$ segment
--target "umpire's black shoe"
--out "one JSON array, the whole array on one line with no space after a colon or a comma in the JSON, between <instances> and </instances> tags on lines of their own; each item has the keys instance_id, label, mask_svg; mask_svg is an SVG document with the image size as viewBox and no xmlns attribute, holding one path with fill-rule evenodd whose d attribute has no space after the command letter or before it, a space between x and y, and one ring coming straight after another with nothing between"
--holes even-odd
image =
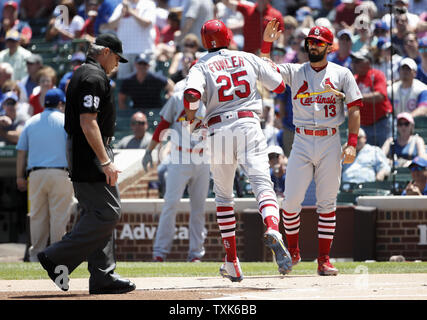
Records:
<instances>
[{"instance_id":1,"label":"umpire's black shoe","mask_svg":"<svg viewBox=\"0 0 427 320\"><path fill-rule=\"evenodd\" d=\"M101 288L93 289L89 289L89 293L92 294L121 294L125 293L130 292L136 289L136 285L132 282L130 280L124 279L118 279L111 283L111 284Z\"/></svg>"},{"instance_id":2,"label":"umpire's black shoe","mask_svg":"<svg viewBox=\"0 0 427 320\"><path fill-rule=\"evenodd\" d=\"M44 252L41 252L37 254L39 261L43 268L47 271L48 275L55 283L60 289L64 291L68 291L69 286L68 285L69 280L68 276L68 272L64 273L65 270L61 269L57 270L57 273L55 273L55 269L57 268L57 265L50 260L46 255ZM65 266L62 267L66 268Z\"/></svg>"}]
</instances>

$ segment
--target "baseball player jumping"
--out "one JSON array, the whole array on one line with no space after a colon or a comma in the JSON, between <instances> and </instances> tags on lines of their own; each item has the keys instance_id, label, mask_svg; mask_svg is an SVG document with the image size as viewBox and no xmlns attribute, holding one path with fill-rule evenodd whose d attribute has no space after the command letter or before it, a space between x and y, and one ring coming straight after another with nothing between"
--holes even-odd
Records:
<instances>
[{"instance_id":1,"label":"baseball player jumping","mask_svg":"<svg viewBox=\"0 0 427 320\"><path fill-rule=\"evenodd\" d=\"M262 99L255 86L258 79L267 89L276 92L284 91L284 84L280 75L271 64L250 53L227 50L230 40L230 32L221 20L209 20L202 26L201 35L203 46L209 51L190 69L184 94L184 101L187 119L192 122L201 99L206 107L205 123L209 131L208 144L210 155L210 167L214 183L215 198L217 209L217 220L226 254L224 263L220 269L221 275L233 281L241 281L243 276L236 250L235 230L236 226L233 193L233 182L237 165L240 164L249 179L258 203L259 211L267 228L264 237L264 242L274 253L279 272L285 274L291 270L292 264L290 255L284 244L278 228L280 219L279 207L270 177L266 141L259 122L259 116L262 111Z\"/></svg>"},{"instance_id":2,"label":"baseball player jumping","mask_svg":"<svg viewBox=\"0 0 427 320\"><path fill-rule=\"evenodd\" d=\"M363 106L362 97L354 78L349 69L327 61L327 55L331 50L334 36L330 30L325 27L315 26L310 31L305 40L305 47L309 55L309 62L301 64L293 64L287 63L278 65L278 70L286 83L291 87L293 108L293 121L296 128L296 133L288 163L284 197L282 204L282 216L288 247L292 257L293 266L301 260L298 241L301 205L308 187L314 176L316 186L317 210L319 215L318 224L318 234L319 246L317 271L319 275L338 275L338 270L329 262L329 254L334 236L336 221L336 199L340 184L341 174L341 159L345 163L351 163L355 160L357 139L360 123L360 117L359 108ZM273 19L268 23L264 32L264 40L261 51L263 57L269 57L271 45L280 35L277 21ZM348 107L348 128L349 132L348 141L342 151L340 140L339 127L345 119L344 104Z\"/></svg>"}]
</instances>

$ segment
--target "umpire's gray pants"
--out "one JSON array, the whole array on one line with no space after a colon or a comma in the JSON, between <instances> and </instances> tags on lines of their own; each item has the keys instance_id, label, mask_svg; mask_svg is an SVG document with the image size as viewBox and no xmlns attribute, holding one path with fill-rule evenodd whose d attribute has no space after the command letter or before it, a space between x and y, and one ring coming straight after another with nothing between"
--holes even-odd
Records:
<instances>
[{"instance_id":1,"label":"umpire's gray pants","mask_svg":"<svg viewBox=\"0 0 427 320\"><path fill-rule=\"evenodd\" d=\"M90 289L102 288L119 277L114 272L116 266L114 252L114 229L120 217L121 209L119 191L117 186L112 187L103 182L88 183L78 182L73 182L75 195L82 209L82 213L77 223L72 230L63 237L61 241L55 243L49 247L44 251L48 258L57 265L65 265L68 269L69 274L84 261L88 260L88 269L90 273L89 285Z\"/></svg>"}]
</instances>

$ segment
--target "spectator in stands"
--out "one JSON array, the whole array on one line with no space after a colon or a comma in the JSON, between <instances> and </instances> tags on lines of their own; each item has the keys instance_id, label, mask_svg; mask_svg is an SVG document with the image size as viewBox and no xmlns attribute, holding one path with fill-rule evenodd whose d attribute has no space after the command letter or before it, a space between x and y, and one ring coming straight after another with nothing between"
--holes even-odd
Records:
<instances>
[{"instance_id":1,"label":"spectator in stands","mask_svg":"<svg viewBox=\"0 0 427 320\"><path fill-rule=\"evenodd\" d=\"M427 116L427 85L416 79L415 78L417 71L417 66L414 60L410 58L404 58L400 63L399 72L400 80L394 83L393 86L388 88L388 95L391 96L391 90L393 90L394 100L394 111L396 115L402 112L409 112L415 118L419 116Z\"/></svg>"},{"instance_id":2,"label":"spectator in stands","mask_svg":"<svg viewBox=\"0 0 427 320\"><path fill-rule=\"evenodd\" d=\"M339 31L342 29L348 29L354 24L356 16L360 13L355 10L357 6L361 4L361 0L342 0L341 3L337 6L334 24L336 30Z\"/></svg>"},{"instance_id":3,"label":"spectator in stands","mask_svg":"<svg viewBox=\"0 0 427 320\"><path fill-rule=\"evenodd\" d=\"M198 54L197 53L200 47L200 43L197 36L191 33L186 35L180 43L180 45L176 53L172 57L170 66L168 70L169 76L170 76L182 70L183 66L182 64L184 55L190 53L197 58Z\"/></svg>"},{"instance_id":4,"label":"spectator in stands","mask_svg":"<svg viewBox=\"0 0 427 320\"><path fill-rule=\"evenodd\" d=\"M387 139L392 135L392 106L388 98L387 91L387 87L385 75L380 71L371 67L373 59L372 55L366 51L362 51L357 53L352 53L353 65L353 70L357 84L361 92L364 106L360 110L360 122L361 128L366 132L368 144L376 146L382 146Z\"/></svg>"},{"instance_id":5,"label":"spectator in stands","mask_svg":"<svg viewBox=\"0 0 427 320\"><path fill-rule=\"evenodd\" d=\"M0 50L4 50L5 46L6 35L8 31L12 30L16 30L21 35L19 41L21 46L27 46L31 40L32 36L32 30L30 26L27 22L19 20L18 17L19 10L18 9L18 3L13 1L7 1L3 7L3 11L1 27L0 32Z\"/></svg>"},{"instance_id":6,"label":"spectator in stands","mask_svg":"<svg viewBox=\"0 0 427 320\"><path fill-rule=\"evenodd\" d=\"M95 29L95 25L98 17L99 1L97 0L86 0L83 5L84 9L79 7L78 13L84 20L84 24L80 32L80 38L84 38L91 42L95 41L96 34Z\"/></svg>"},{"instance_id":7,"label":"spectator in stands","mask_svg":"<svg viewBox=\"0 0 427 320\"><path fill-rule=\"evenodd\" d=\"M122 138L115 146L118 149L146 149L152 138L152 134L147 131L148 127L148 123L146 115L142 112L138 111L133 114L131 118L130 125L131 131L132 129L133 134Z\"/></svg>"},{"instance_id":8,"label":"spectator in stands","mask_svg":"<svg viewBox=\"0 0 427 320\"><path fill-rule=\"evenodd\" d=\"M200 33L201 28L206 21L214 18L214 6L212 1L186 0L183 7L181 19L180 24L180 35L177 36L176 41L177 43L181 42L186 35L190 33L195 34L198 38L199 42L201 42Z\"/></svg>"},{"instance_id":9,"label":"spectator in stands","mask_svg":"<svg viewBox=\"0 0 427 320\"><path fill-rule=\"evenodd\" d=\"M390 39L389 30L389 29L388 25L384 22L380 20L377 20L374 25L373 35L377 40L377 42L379 38L383 38Z\"/></svg>"},{"instance_id":10,"label":"spectator in stands","mask_svg":"<svg viewBox=\"0 0 427 320\"><path fill-rule=\"evenodd\" d=\"M26 172L29 172L28 179L28 199L30 203L30 224L31 246L29 250L29 261L38 262L37 254L46 248L49 237L51 244L60 240L65 233L70 214L70 210L73 200L74 192L67 170L66 147L67 135L64 129L64 114L58 109L64 107L65 96L60 89L55 88L47 92L44 111L28 120L19 139L17 146L18 151L16 168L17 176L17 186L20 191L26 191L27 185Z\"/></svg>"},{"instance_id":11,"label":"spectator in stands","mask_svg":"<svg viewBox=\"0 0 427 320\"><path fill-rule=\"evenodd\" d=\"M161 43L165 43L174 42L175 40L175 33L180 30L180 13L176 11L171 10L168 15L167 19L167 23L160 31L160 39L159 39Z\"/></svg>"},{"instance_id":12,"label":"spectator in stands","mask_svg":"<svg viewBox=\"0 0 427 320\"><path fill-rule=\"evenodd\" d=\"M98 12L97 17L96 17L94 26L95 32L95 36L100 35L98 34L111 31L113 30L109 29L108 22L113 13L115 9L122 1L120 0L102 0L104 1L99 1L100 4L97 11ZM83 16L82 17L86 19L88 17L84 13L84 12L79 14ZM80 13L83 10L79 10Z\"/></svg>"},{"instance_id":13,"label":"spectator in stands","mask_svg":"<svg viewBox=\"0 0 427 320\"><path fill-rule=\"evenodd\" d=\"M352 32L348 29L343 29L338 32L337 36L338 40L338 50L329 54L327 60L340 65L346 67L351 70L351 66L352 60L350 55L352 50Z\"/></svg>"},{"instance_id":14,"label":"spectator in stands","mask_svg":"<svg viewBox=\"0 0 427 320\"><path fill-rule=\"evenodd\" d=\"M121 40L123 44L123 54L128 61L135 61L136 57L141 53L153 53L155 50L155 43L156 33L155 28L156 10L156 6L154 2L150 0L123 0L115 9L108 22L108 27L117 30L117 35ZM117 76L118 79L124 79L129 76L134 72L134 67L132 63L127 64L120 64ZM151 67L154 71L154 59Z\"/></svg>"},{"instance_id":15,"label":"spectator in stands","mask_svg":"<svg viewBox=\"0 0 427 320\"><path fill-rule=\"evenodd\" d=\"M13 68L9 63L5 62L0 62L0 87L0 89L3 85L7 80L11 80L13 75ZM0 101L2 101L3 95L1 88L0 91Z\"/></svg>"},{"instance_id":16,"label":"spectator in stands","mask_svg":"<svg viewBox=\"0 0 427 320\"><path fill-rule=\"evenodd\" d=\"M373 68L379 70L385 74L387 82L387 85L391 85L392 74L393 72L393 82L399 80L399 73L398 71L400 62L403 58L399 55L395 49L391 44L391 43L384 38L378 38L376 50L374 48L374 61ZM391 55L392 53L392 60L393 66L391 71L390 65Z\"/></svg>"},{"instance_id":17,"label":"spectator in stands","mask_svg":"<svg viewBox=\"0 0 427 320\"><path fill-rule=\"evenodd\" d=\"M398 16L403 15L407 17L406 22L408 27L407 30L412 30L416 28L418 24L420 19L419 19L418 15L415 14L411 12L409 12L409 0L395 0L393 4L393 11L392 18L394 18L395 23L398 24ZM389 28L390 26L390 13L385 13L387 14L383 15L381 19L386 23ZM394 22L393 25L395 25ZM424 9L425 11L425 6Z\"/></svg>"},{"instance_id":18,"label":"spectator in stands","mask_svg":"<svg viewBox=\"0 0 427 320\"><path fill-rule=\"evenodd\" d=\"M135 65L136 73L123 80L118 97L118 101L119 109L127 109L126 102L127 97L130 97L132 102L132 108L139 109L153 109L162 107L162 94L165 90L168 95L173 91L174 85L172 81L161 75L155 74L149 71L151 57L146 54L142 53L135 59Z\"/></svg>"},{"instance_id":19,"label":"spectator in stands","mask_svg":"<svg viewBox=\"0 0 427 320\"><path fill-rule=\"evenodd\" d=\"M71 58L71 70L63 75L58 85L59 88L65 93L69 82L74 72L80 65L84 63L86 59L86 55L83 52L79 51L74 53L73 54Z\"/></svg>"},{"instance_id":20,"label":"spectator in stands","mask_svg":"<svg viewBox=\"0 0 427 320\"><path fill-rule=\"evenodd\" d=\"M223 2L219 1L214 1L215 5L214 11L215 13L215 18L220 20L224 22L226 26L230 29L233 35L232 41L236 42L236 46L240 51L243 47L244 42L243 31L244 19L242 13L237 11L234 11L227 7Z\"/></svg>"},{"instance_id":21,"label":"spectator in stands","mask_svg":"<svg viewBox=\"0 0 427 320\"><path fill-rule=\"evenodd\" d=\"M180 61L181 68L176 72L170 76L170 79L175 83L177 83L183 79L187 76L190 68L193 64L193 63L196 59L195 56L196 55L191 52L186 52L182 54L181 63Z\"/></svg>"},{"instance_id":22,"label":"spectator in stands","mask_svg":"<svg viewBox=\"0 0 427 320\"><path fill-rule=\"evenodd\" d=\"M373 37L371 29L371 21L368 15L364 14L359 14L356 18L353 26L355 35L352 39L353 44L352 45L352 51L357 52L361 50L367 51L371 49L372 46L376 46L376 43Z\"/></svg>"},{"instance_id":23,"label":"spectator in stands","mask_svg":"<svg viewBox=\"0 0 427 320\"><path fill-rule=\"evenodd\" d=\"M404 40L404 53L405 57L407 57L411 58L415 61L417 65L421 63L421 57L418 49L419 45L416 33L414 32L409 32L405 35Z\"/></svg>"},{"instance_id":24,"label":"spectator in stands","mask_svg":"<svg viewBox=\"0 0 427 320\"><path fill-rule=\"evenodd\" d=\"M427 159L421 157L417 157L412 160L412 162L409 167L411 171L412 181L409 182L405 189L402 193L402 195L427 195Z\"/></svg>"},{"instance_id":25,"label":"spectator in stands","mask_svg":"<svg viewBox=\"0 0 427 320\"><path fill-rule=\"evenodd\" d=\"M395 163L395 167L406 167L410 164L411 160L418 156L427 158L426 147L424 139L417 134L414 134L414 128L415 124L414 119L410 113L403 112L397 115L397 127L398 135L396 139L391 138L387 139L382 148L383 152L389 159L391 164L393 157L395 153L397 160Z\"/></svg>"},{"instance_id":26,"label":"spectator in stands","mask_svg":"<svg viewBox=\"0 0 427 320\"><path fill-rule=\"evenodd\" d=\"M258 0L254 3L244 1L230 0L223 0L223 2L226 6L235 11L236 10L242 13L244 20L243 30L244 42L243 51L257 54L260 48L262 43L263 31L270 20L276 18L280 22L279 30L284 30L284 23L282 14L270 4L271 0Z\"/></svg>"},{"instance_id":27,"label":"spectator in stands","mask_svg":"<svg viewBox=\"0 0 427 320\"><path fill-rule=\"evenodd\" d=\"M419 41L418 49L420 54L421 59L421 63L418 66L416 78L425 84L427 84L427 36L423 37Z\"/></svg>"},{"instance_id":28,"label":"spectator in stands","mask_svg":"<svg viewBox=\"0 0 427 320\"><path fill-rule=\"evenodd\" d=\"M342 182L353 183L363 183L368 182L383 181L387 175L389 175L391 170L386 157L381 148L368 144L366 134L364 130L360 128L358 135L358 141L356 147L356 157L354 162L350 164L343 164L342 171Z\"/></svg>"},{"instance_id":29,"label":"spectator in stands","mask_svg":"<svg viewBox=\"0 0 427 320\"><path fill-rule=\"evenodd\" d=\"M27 102L34 89L38 86L37 77L37 73L43 66L43 59L40 55L36 54L31 54L26 60L27 71L28 75L19 81L19 85L21 86L21 97L20 95L21 100Z\"/></svg>"},{"instance_id":30,"label":"spectator in stands","mask_svg":"<svg viewBox=\"0 0 427 320\"><path fill-rule=\"evenodd\" d=\"M406 14L399 14L395 16L395 30L393 31L392 40L393 45L398 51L402 56L405 55L404 42L405 35L410 31L411 31L411 29L408 22L408 18Z\"/></svg>"},{"instance_id":31,"label":"spectator in stands","mask_svg":"<svg viewBox=\"0 0 427 320\"><path fill-rule=\"evenodd\" d=\"M17 112L18 114L23 113L24 118L29 118L30 116L29 104L27 101L23 101L21 97L21 89L17 81L11 80L7 80L7 82L6 80L0 90L4 93L12 92L15 93L19 100L18 99L17 106Z\"/></svg>"},{"instance_id":32,"label":"spectator in stands","mask_svg":"<svg viewBox=\"0 0 427 320\"><path fill-rule=\"evenodd\" d=\"M77 9L75 5L73 0L61 0L59 5L65 6L68 11L68 23L66 23L64 19L58 19L58 15L61 14L59 7L56 8L50 21L46 33L45 38L47 41L51 41L56 40L60 43L68 42L72 40L76 39L80 37L80 33L85 23L83 18L77 14Z\"/></svg>"},{"instance_id":33,"label":"spectator in stands","mask_svg":"<svg viewBox=\"0 0 427 320\"><path fill-rule=\"evenodd\" d=\"M13 74L12 79L18 81L22 79L27 76L27 72L26 59L31 56L31 52L22 47L19 42L20 38L20 33L14 29L10 29L6 34L6 49L0 51L0 62L8 62L13 68Z\"/></svg>"},{"instance_id":34,"label":"spectator in stands","mask_svg":"<svg viewBox=\"0 0 427 320\"><path fill-rule=\"evenodd\" d=\"M283 154L283 150L280 146L274 145L267 148L268 159L269 157L270 173L271 179L273 183L275 192L277 196L283 198L285 187L286 169L288 158Z\"/></svg>"},{"instance_id":35,"label":"spectator in stands","mask_svg":"<svg viewBox=\"0 0 427 320\"><path fill-rule=\"evenodd\" d=\"M17 103L19 99L17 95L13 92L9 92L3 95L3 99L1 103L1 109L3 110L0 114L0 144L12 145L16 145L17 143L23 127L28 117L23 114L19 114L17 111Z\"/></svg>"},{"instance_id":36,"label":"spectator in stands","mask_svg":"<svg viewBox=\"0 0 427 320\"><path fill-rule=\"evenodd\" d=\"M37 74L37 81L39 85L33 92L30 96L29 100L30 106L30 114L34 115L39 113L43 111L44 107L44 101L46 92L50 89L54 88L56 83L57 79L56 71L50 66L45 66L39 70Z\"/></svg>"}]
</instances>

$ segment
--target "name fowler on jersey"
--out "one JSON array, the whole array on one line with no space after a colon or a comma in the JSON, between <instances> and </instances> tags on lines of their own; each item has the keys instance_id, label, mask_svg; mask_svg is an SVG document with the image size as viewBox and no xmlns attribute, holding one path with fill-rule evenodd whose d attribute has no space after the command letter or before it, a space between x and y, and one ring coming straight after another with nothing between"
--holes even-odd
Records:
<instances>
[{"instance_id":1,"label":"name fowler on jersey","mask_svg":"<svg viewBox=\"0 0 427 320\"><path fill-rule=\"evenodd\" d=\"M228 59L226 58L208 63L208 68L209 68L211 72L220 71L234 68L239 67L243 67L244 65L244 61L243 57L233 56L232 56Z\"/></svg>"}]
</instances>

